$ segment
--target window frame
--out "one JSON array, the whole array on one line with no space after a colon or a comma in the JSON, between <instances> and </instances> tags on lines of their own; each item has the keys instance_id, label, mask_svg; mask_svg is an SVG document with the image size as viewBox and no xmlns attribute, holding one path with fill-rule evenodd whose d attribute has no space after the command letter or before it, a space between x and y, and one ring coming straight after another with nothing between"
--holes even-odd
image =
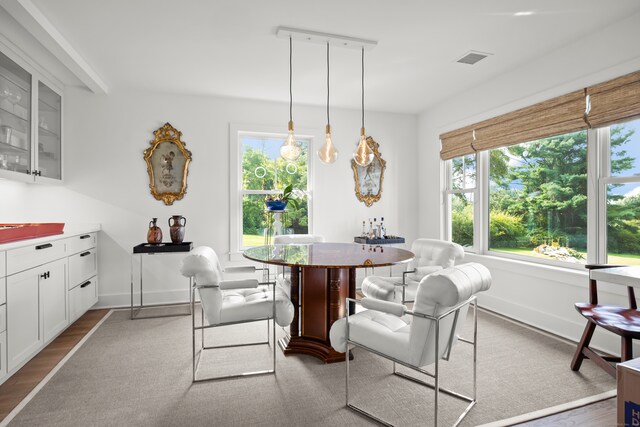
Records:
<instances>
[{"instance_id":1,"label":"window frame","mask_svg":"<svg viewBox=\"0 0 640 427\"><path fill-rule=\"evenodd\" d=\"M640 183L640 176L611 176L610 171L611 150L610 143L610 125L587 130L587 253L586 264L606 263L608 255L607 240L607 186L611 184L619 184ZM452 189L452 169L453 159L442 161L443 167L442 191L443 197L443 237L451 241L452 233L450 195L457 193L474 192L474 239L473 250L465 248L466 252L531 263L577 270L584 270L584 264L579 264L495 251L489 249L489 150L476 152L476 188L472 190L465 189L457 190ZM619 121L620 125L630 120Z\"/></svg>"},{"instance_id":2,"label":"window frame","mask_svg":"<svg viewBox=\"0 0 640 427\"><path fill-rule=\"evenodd\" d=\"M242 185L242 138L247 135L252 135L261 137L280 138L285 139L287 135L286 129L279 126L272 126L231 123L229 131L229 163L230 185L229 218L229 238L230 248L229 257L230 261L240 261L244 259L242 253L247 247L242 246L243 226L243 195L248 194L262 194L266 195L277 193L272 190L243 190ZM313 183L315 156L312 155L315 140L319 140L320 131L312 129L299 129L295 132L297 138L307 141L308 146L307 167L307 187L306 191L308 207L308 232L313 234Z\"/></svg>"},{"instance_id":3,"label":"window frame","mask_svg":"<svg viewBox=\"0 0 640 427\"><path fill-rule=\"evenodd\" d=\"M473 194L473 245L464 247L465 252L474 253L480 253L480 248L479 241L477 237L480 232L479 227L481 218L478 199L480 195L478 182L481 177L479 165L479 153L474 153L475 157L475 169L476 173L475 184L473 188L467 188L465 176L463 171L463 188L453 189L453 160L459 157L448 160L444 162L444 172L445 182L444 201L445 223L444 232L447 240L452 241L452 230L450 196L457 194ZM464 158L469 155L459 156Z\"/></svg>"}]
</instances>

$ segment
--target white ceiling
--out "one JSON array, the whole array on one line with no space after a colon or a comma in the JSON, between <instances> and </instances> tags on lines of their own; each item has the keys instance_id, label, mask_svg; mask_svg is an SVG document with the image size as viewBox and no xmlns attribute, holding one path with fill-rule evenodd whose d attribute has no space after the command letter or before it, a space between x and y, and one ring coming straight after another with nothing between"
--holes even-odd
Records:
<instances>
[{"instance_id":1,"label":"white ceiling","mask_svg":"<svg viewBox=\"0 0 640 427\"><path fill-rule=\"evenodd\" d=\"M640 12L640 0L534 0L407 0L403 1L351 0L298 1L290 0L134 0L31 0L34 4L107 85L110 90L139 89L172 93L216 95L288 102L288 40L275 37L276 27L284 26L376 40L379 46L366 53L366 109L391 112L418 113L444 99L502 74L624 18ZM325 46L294 41L294 103L322 105L326 102ZM360 108L360 53L356 50L333 48L331 54L331 106ZM473 66L455 63L457 59L471 49L494 54ZM534 11L530 16L514 16L515 12Z\"/></svg>"}]
</instances>

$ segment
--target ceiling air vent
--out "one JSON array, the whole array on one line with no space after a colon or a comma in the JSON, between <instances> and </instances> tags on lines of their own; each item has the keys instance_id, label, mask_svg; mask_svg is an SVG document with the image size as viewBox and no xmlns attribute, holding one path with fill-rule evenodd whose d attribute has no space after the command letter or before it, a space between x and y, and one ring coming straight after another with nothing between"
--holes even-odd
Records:
<instances>
[{"instance_id":1,"label":"ceiling air vent","mask_svg":"<svg viewBox=\"0 0 640 427\"><path fill-rule=\"evenodd\" d=\"M459 59L455 62L472 65L476 63L490 55L492 54L488 53L484 53L476 51L469 51Z\"/></svg>"}]
</instances>

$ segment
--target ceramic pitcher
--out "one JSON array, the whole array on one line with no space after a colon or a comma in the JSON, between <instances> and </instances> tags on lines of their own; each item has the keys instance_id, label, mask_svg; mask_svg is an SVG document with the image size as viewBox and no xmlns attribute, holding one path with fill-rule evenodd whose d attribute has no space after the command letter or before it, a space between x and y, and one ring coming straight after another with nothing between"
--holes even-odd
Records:
<instances>
[{"instance_id":1,"label":"ceramic pitcher","mask_svg":"<svg viewBox=\"0 0 640 427\"><path fill-rule=\"evenodd\" d=\"M162 231L157 225L157 218L152 218L152 221L150 221L147 236L147 240L149 244L160 244L163 238Z\"/></svg>"},{"instance_id":2,"label":"ceramic pitcher","mask_svg":"<svg viewBox=\"0 0 640 427\"><path fill-rule=\"evenodd\" d=\"M169 218L168 222L170 229L170 236L173 243L176 244L182 243L184 239L186 220L186 218L180 215L174 215Z\"/></svg>"}]
</instances>

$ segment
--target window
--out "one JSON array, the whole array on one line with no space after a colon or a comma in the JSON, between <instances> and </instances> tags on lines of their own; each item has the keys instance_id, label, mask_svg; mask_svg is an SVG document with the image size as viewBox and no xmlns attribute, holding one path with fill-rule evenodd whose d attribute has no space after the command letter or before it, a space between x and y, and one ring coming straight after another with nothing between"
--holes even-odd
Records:
<instances>
[{"instance_id":1,"label":"window","mask_svg":"<svg viewBox=\"0 0 640 427\"><path fill-rule=\"evenodd\" d=\"M446 208L449 215L448 231L452 240L468 248L478 248L477 252L490 252L495 255L565 265L591 262L617 264L640 265L640 118L590 131L580 131L454 158L447 161L448 177L446 190ZM485 164L488 172L486 204L487 219L483 225L479 223L478 209L483 205L475 179ZM598 177L598 190L594 190L592 207L588 202L588 176ZM589 244L587 229L589 217L598 218L593 224L594 243ZM594 162L587 162L588 145L594 145L590 152L597 158ZM484 231L488 237L484 248L481 243L478 230Z\"/></svg>"},{"instance_id":2,"label":"window","mask_svg":"<svg viewBox=\"0 0 640 427\"><path fill-rule=\"evenodd\" d=\"M264 244L267 225L267 219L264 202L266 197L270 195L274 196L280 194L287 185L291 184L299 202L299 209L295 210L288 206L282 232L290 234L296 233L307 234L309 230L309 214L308 155L310 139L299 138L298 141L303 149L302 154L298 160L289 163L280 157L280 147L284 140L284 135L263 134L244 132L238 132L240 172L240 213L238 217L242 218L241 231L241 248L255 246Z\"/></svg>"},{"instance_id":3,"label":"window","mask_svg":"<svg viewBox=\"0 0 640 427\"><path fill-rule=\"evenodd\" d=\"M583 263L640 264L640 102L640 70L632 73L559 96L441 134L440 158L445 162L448 178L443 189L446 218L445 227L449 237L481 253L564 266L573 266L580 270ZM471 163L466 157L473 154L475 158Z\"/></svg>"},{"instance_id":4,"label":"window","mask_svg":"<svg viewBox=\"0 0 640 427\"><path fill-rule=\"evenodd\" d=\"M489 250L553 260L576 263L586 263L587 248L587 131L582 131L496 149L490 151L489 186Z\"/></svg>"},{"instance_id":5,"label":"window","mask_svg":"<svg viewBox=\"0 0 640 427\"><path fill-rule=\"evenodd\" d=\"M449 164L450 168L447 189L449 206L451 206L450 239L466 248L472 248L474 245L474 234L475 214L474 203L476 188L476 155L472 154L459 157L452 159Z\"/></svg>"},{"instance_id":6,"label":"window","mask_svg":"<svg viewBox=\"0 0 640 427\"><path fill-rule=\"evenodd\" d=\"M628 122L616 124L603 129L599 134L605 145L609 158L605 162L604 175L601 181L601 197L606 200L606 262L613 264L629 264L640 265L640 119Z\"/></svg>"}]
</instances>

